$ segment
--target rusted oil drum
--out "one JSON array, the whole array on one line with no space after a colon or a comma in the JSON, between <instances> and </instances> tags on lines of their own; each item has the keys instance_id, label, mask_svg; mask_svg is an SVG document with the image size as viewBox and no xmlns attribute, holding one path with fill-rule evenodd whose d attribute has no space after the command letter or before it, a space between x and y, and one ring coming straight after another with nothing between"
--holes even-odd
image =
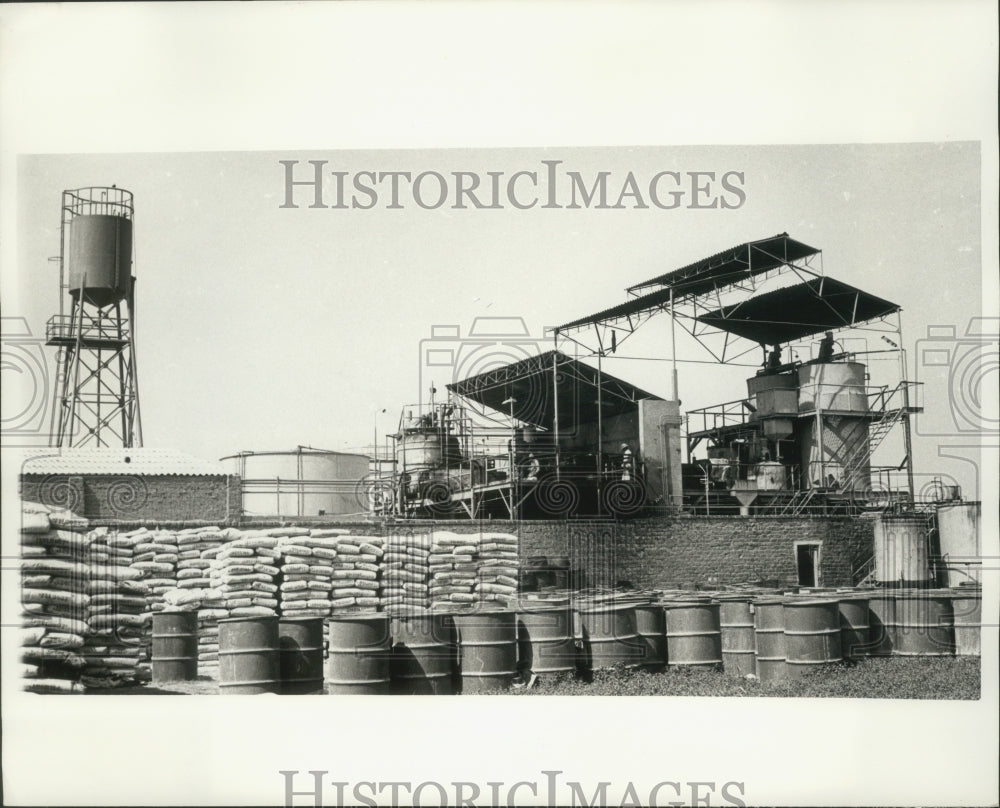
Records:
<instances>
[{"instance_id":1,"label":"rusted oil drum","mask_svg":"<svg viewBox=\"0 0 1000 808\"><path fill-rule=\"evenodd\" d=\"M667 659L666 617L663 605L656 603L635 605L636 627L637 635L641 645L642 658L641 667L652 672L659 672L665 670Z\"/></svg>"},{"instance_id":2,"label":"rusted oil drum","mask_svg":"<svg viewBox=\"0 0 1000 808\"><path fill-rule=\"evenodd\" d=\"M722 655L720 613L720 604L704 598L673 601L664 604L666 619L667 665L718 669L722 664Z\"/></svg>"},{"instance_id":3,"label":"rusted oil drum","mask_svg":"<svg viewBox=\"0 0 1000 808\"><path fill-rule=\"evenodd\" d=\"M954 622L955 654L959 656L981 656L981 591L974 589L968 591L952 590L951 594Z\"/></svg>"},{"instance_id":4,"label":"rusted oil drum","mask_svg":"<svg viewBox=\"0 0 1000 808\"><path fill-rule=\"evenodd\" d=\"M728 674L742 677L756 672L756 657L754 621L750 601L745 597L720 599L720 627L723 670Z\"/></svg>"},{"instance_id":5,"label":"rusted oil drum","mask_svg":"<svg viewBox=\"0 0 1000 808\"><path fill-rule=\"evenodd\" d=\"M881 590L871 594L868 599L869 611L869 639L868 652L869 656L885 657L892 654L895 643L895 592L890 590Z\"/></svg>"},{"instance_id":6,"label":"rusted oil drum","mask_svg":"<svg viewBox=\"0 0 1000 808\"><path fill-rule=\"evenodd\" d=\"M152 678L154 682L193 681L197 676L198 652L197 621L197 612L158 612L153 615L152 626Z\"/></svg>"},{"instance_id":7,"label":"rusted oil drum","mask_svg":"<svg viewBox=\"0 0 1000 808\"><path fill-rule=\"evenodd\" d=\"M896 598L894 616L895 635L893 654L901 656L949 656L953 654L955 645L954 639L952 602L949 594L940 590L910 590L900 590Z\"/></svg>"},{"instance_id":8,"label":"rusted oil drum","mask_svg":"<svg viewBox=\"0 0 1000 808\"><path fill-rule=\"evenodd\" d=\"M793 599L785 600L783 613L787 671L788 677L795 678L813 670L820 666L842 661L840 617L837 599Z\"/></svg>"},{"instance_id":9,"label":"rusted oil drum","mask_svg":"<svg viewBox=\"0 0 1000 808\"><path fill-rule=\"evenodd\" d=\"M573 613L567 604L557 608L544 608L544 601L536 601L530 610L523 610L517 614L519 668L541 676L575 672L576 667L576 649L573 634ZM522 609L528 604L522 603Z\"/></svg>"},{"instance_id":10,"label":"rusted oil drum","mask_svg":"<svg viewBox=\"0 0 1000 808\"><path fill-rule=\"evenodd\" d=\"M619 605L611 602L580 605L577 610L584 650L583 659L585 669L596 670L611 668L617 665L636 667L642 663L642 647L636 631L636 618L634 605Z\"/></svg>"},{"instance_id":11,"label":"rusted oil drum","mask_svg":"<svg viewBox=\"0 0 1000 808\"><path fill-rule=\"evenodd\" d=\"M274 616L231 618L219 620L219 663L220 689L223 694L242 694L278 693L280 670L278 617Z\"/></svg>"},{"instance_id":12,"label":"rusted oil drum","mask_svg":"<svg viewBox=\"0 0 1000 808\"><path fill-rule=\"evenodd\" d=\"M869 599L861 595L851 594L842 594L838 600L841 641L841 651L845 660L856 660L868 655L870 650L869 613Z\"/></svg>"},{"instance_id":13,"label":"rusted oil drum","mask_svg":"<svg viewBox=\"0 0 1000 808\"><path fill-rule=\"evenodd\" d=\"M391 676L391 692L402 695L450 695L454 693L453 677L456 666L457 649L452 615L440 613L395 616L391 621L392 651L390 670Z\"/></svg>"},{"instance_id":14,"label":"rusted oil drum","mask_svg":"<svg viewBox=\"0 0 1000 808\"><path fill-rule=\"evenodd\" d=\"M325 652L323 617L305 618L292 618L284 617L279 620L279 651L280 693L289 695L322 694L324 683L323 669Z\"/></svg>"},{"instance_id":15,"label":"rusted oil drum","mask_svg":"<svg viewBox=\"0 0 1000 808\"><path fill-rule=\"evenodd\" d=\"M756 599L752 604L754 619L757 677L763 682L784 681L787 677L786 650L784 630L784 620L783 601L779 598Z\"/></svg>"},{"instance_id":16,"label":"rusted oil drum","mask_svg":"<svg viewBox=\"0 0 1000 808\"><path fill-rule=\"evenodd\" d=\"M472 613L457 615L453 617L458 641L458 650L463 694L470 695L508 690L517 670L517 614L511 611L477 611Z\"/></svg>"},{"instance_id":17,"label":"rusted oil drum","mask_svg":"<svg viewBox=\"0 0 1000 808\"><path fill-rule=\"evenodd\" d=\"M326 692L330 695L384 695L389 693L391 645L389 617L384 614L347 613L328 618L328 651Z\"/></svg>"}]
</instances>

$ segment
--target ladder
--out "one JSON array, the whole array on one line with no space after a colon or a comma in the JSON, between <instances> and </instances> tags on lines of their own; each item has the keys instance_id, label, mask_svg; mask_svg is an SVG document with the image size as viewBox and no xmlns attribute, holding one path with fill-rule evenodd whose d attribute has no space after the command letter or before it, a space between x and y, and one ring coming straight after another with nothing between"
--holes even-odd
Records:
<instances>
[{"instance_id":1,"label":"ladder","mask_svg":"<svg viewBox=\"0 0 1000 808\"><path fill-rule=\"evenodd\" d=\"M860 443L851 454L843 466L841 481L846 487L854 477L869 460L871 456L896 424L900 422L907 413L906 408L900 407L895 409L887 409L883 411L881 418L869 425L868 441ZM890 399L908 383L902 382L885 398Z\"/></svg>"}]
</instances>

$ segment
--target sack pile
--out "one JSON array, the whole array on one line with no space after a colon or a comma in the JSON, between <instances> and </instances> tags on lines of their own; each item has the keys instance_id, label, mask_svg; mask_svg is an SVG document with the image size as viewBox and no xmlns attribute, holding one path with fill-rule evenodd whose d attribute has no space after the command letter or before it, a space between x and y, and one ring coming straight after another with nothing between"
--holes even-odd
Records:
<instances>
[{"instance_id":1,"label":"sack pile","mask_svg":"<svg viewBox=\"0 0 1000 808\"><path fill-rule=\"evenodd\" d=\"M282 576L279 595L279 608L282 616L295 617L327 617L330 613L330 602L337 540L337 536L347 531L313 531L303 528L287 528L282 530L278 545L282 554L281 561Z\"/></svg>"},{"instance_id":2,"label":"sack pile","mask_svg":"<svg viewBox=\"0 0 1000 808\"><path fill-rule=\"evenodd\" d=\"M212 588L220 590L221 609L226 611L228 617L270 616L278 614L278 577L281 573L281 552L278 548L279 539L265 531L248 531L215 551L214 561L210 569L210 581Z\"/></svg>"},{"instance_id":3,"label":"sack pile","mask_svg":"<svg viewBox=\"0 0 1000 808\"><path fill-rule=\"evenodd\" d=\"M145 614L148 587L142 579L143 573L131 566L133 552L127 536L124 542L105 528L98 528L90 533L87 592L89 599L87 610L88 631L81 652L86 661L81 680L85 687L105 688L133 685L137 680L148 618Z\"/></svg>"},{"instance_id":4,"label":"sack pile","mask_svg":"<svg viewBox=\"0 0 1000 808\"><path fill-rule=\"evenodd\" d=\"M331 615L349 612L376 611L381 604L381 561L384 555L383 542L380 537L342 535L337 538L336 549L337 556L333 561L331 597Z\"/></svg>"},{"instance_id":5,"label":"sack pile","mask_svg":"<svg viewBox=\"0 0 1000 808\"><path fill-rule=\"evenodd\" d=\"M518 592L518 539L515 535L503 533L480 533L477 591L479 602L486 604L510 605L516 601Z\"/></svg>"},{"instance_id":6,"label":"sack pile","mask_svg":"<svg viewBox=\"0 0 1000 808\"><path fill-rule=\"evenodd\" d=\"M25 502L22 506L21 551L22 653L21 660L24 664L25 689L33 692L72 691L80 688L79 678L87 662L81 652L88 631L87 610L90 600L86 590L88 577L87 550L91 539L84 533L88 525L87 521L67 512L58 512L40 504Z\"/></svg>"},{"instance_id":7,"label":"sack pile","mask_svg":"<svg viewBox=\"0 0 1000 808\"><path fill-rule=\"evenodd\" d=\"M431 542L431 534L390 535L385 545L382 568L384 581L382 593L382 605L384 610L392 614L423 610L430 606L430 595L429 591L430 577L429 562Z\"/></svg>"},{"instance_id":8,"label":"sack pile","mask_svg":"<svg viewBox=\"0 0 1000 808\"><path fill-rule=\"evenodd\" d=\"M431 609L471 609L478 600L476 592L479 547L477 534L461 535L445 531L434 531L428 559L431 578L429 592Z\"/></svg>"}]
</instances>

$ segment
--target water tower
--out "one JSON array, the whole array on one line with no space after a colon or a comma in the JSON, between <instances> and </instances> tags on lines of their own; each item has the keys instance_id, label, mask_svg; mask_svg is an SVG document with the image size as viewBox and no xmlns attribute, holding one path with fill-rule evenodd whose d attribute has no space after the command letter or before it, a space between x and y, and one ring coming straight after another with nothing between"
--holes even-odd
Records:
<instances>
[{"instance_id":1,"label":"water tower","mask_svg":"<svg viewBox=\"0 0 1000 808\"><path fill-rule=\"evenodd\" d=\"M112 186L63 191L60 254L60 312L47 323L47 344L59 348L50 444L60 447L142 446L142 439L134 349L135 319L135 279L132 275L133 199L131 192ZM70 313L66 314L64 291L69 293Z\"/></svg>"}]
</instances>

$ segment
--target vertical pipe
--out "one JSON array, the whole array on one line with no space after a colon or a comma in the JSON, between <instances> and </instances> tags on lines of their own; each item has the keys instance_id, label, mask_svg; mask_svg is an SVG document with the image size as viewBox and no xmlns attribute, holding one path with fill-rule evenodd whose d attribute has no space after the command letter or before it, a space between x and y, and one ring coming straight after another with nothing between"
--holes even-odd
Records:
<instances>
[{"instance_id":1,"label":"vertical pipe","mask_svg":"<svg viewBox=\"0 0 1000 808\"><path fill-rule=\"evenodd\" d=\"M670 295L671 333L672 373L672 391L674 400L679 401L678 379L676 359L676 333L675 328L676 324L674 302L674 290L671 286Z\"/></svg>"},{"instance_id":2,"label":"vertical pipe","mask_svg":"<svg viewBox=\"0 0 1000 808\"><path fill-rule=\"evenodd\" d=\"M603 350L599 350L598 355L597 384L597 400L598 410L597 425L598 429L597 452L597 489L598 513L602 511L600 503L601 503L603 464L603 446L602 399L602 361Z\"/></svg>"},{"instance_id":3,"label":"vertical pipe","mask_svg":"<svg viewBox=\"0 0 1000 808\"><path fill-rule=\"evenodd\" d=\"M915 488L912 452L912 439L909 409L910 405L907 378L906 353L902 337L901 314L897 310L897 333L899 344L901 372L900 377L900 382L902 386L903 402L904 411L902 417L904 432L904 442L906 455L907 475L907 481L909 492L909 499L912 504L915 500Z\"/></svg>"},{"instance_id":4,"label":"vertical pipe","mask_svg":"<svg viewBox=\"0 0 1000 808\"><path fill-rule=\"evenodd\" d=\"M553 395L553 408L554 412L553 425L553 444L556 479L560 478L559 420L558 399L558 391L557 350L553 350L552 373ZM558 332L556 332L556 340Z\"/></svg>"}]
</instances>

